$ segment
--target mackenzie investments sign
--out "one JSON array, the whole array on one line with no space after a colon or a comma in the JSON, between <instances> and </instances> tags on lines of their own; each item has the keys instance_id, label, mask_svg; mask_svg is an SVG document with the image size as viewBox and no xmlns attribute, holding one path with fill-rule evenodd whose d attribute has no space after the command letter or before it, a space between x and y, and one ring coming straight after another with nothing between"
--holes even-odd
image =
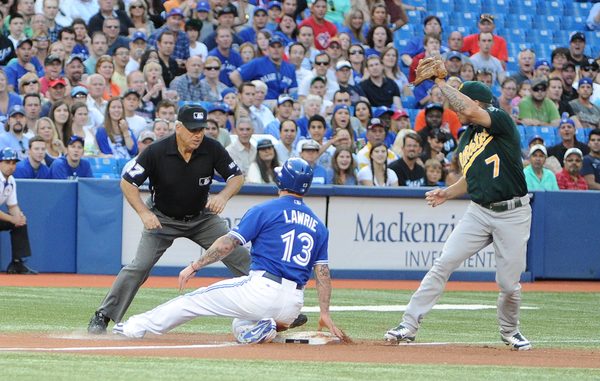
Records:
<instances>
[{"instance_id":1,"label":"mackenzie investments sign","mask_svg":"<svg viewBox=\"0 0 600 381\"><path fill-rule=\"evenodd\" d=\"M368 270L414 270L418 271L429 270L435 259L441 256L443 246L464 213L469 202L465 200L454 200L434 209L427 206L423 199L397 199L397 203L391 199L331 197L328 210L328 225L330 232L330 245L329 252L331 267L337 269ZM482 249L474 256L464 260L458 271L495 271L495 260L493 248L489 246Z\"/></svg>"}]
</instances>

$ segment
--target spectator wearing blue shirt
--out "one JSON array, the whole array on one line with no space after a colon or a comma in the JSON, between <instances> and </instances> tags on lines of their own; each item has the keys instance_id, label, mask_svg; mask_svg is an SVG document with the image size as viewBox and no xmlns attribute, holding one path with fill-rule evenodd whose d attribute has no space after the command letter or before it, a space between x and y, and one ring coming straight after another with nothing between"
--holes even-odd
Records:
<instances>
[{"instance_id":1,"label":"spectator wearing blue shirt","mask_svg":"<svg viewBox=\"0 0 600 381\"><path fill-rule=\"evenodd\" d=\"M219 81L229 87L235 86L234 84L230 79L230 73L234 72L239 67L243 65L243 61L240 55L231 48L233 40L232 38L233 34L230 28L223 26L218 26L216 32L216 39L217 47L209 51L208 56L216 56L221 62L221 69L219 77Z\"/></svg>"},{"instance_id":2,"label":"spectator wearing blue shirt","mask_svg":"<svg viewBox=\"0 0 600 381\"><path fill-rule=\"evenodd\" d=\"M265 99L270 100L276 100L280 94L295 94L297 91L296 71L295 66L287 62L283 61L283 40L277 36L273 36L269 42L269 56L267 56L252 60L246 64L242 65L239 69L230 75L231 82L238 87L245 81L260 80L266 84L268 89Z\"/></svg>"},{"instance_id":3,"label":"spectator wearing blue shirt","mask_svg":"<svg viewBox=\"0 0 600 381\"><path fill-rule=\"evenodd\" d=\"M26 124L26 120L24 108L20 105L14 105L9 109L8 118L5 127L6 133L0 135L0 148L10 147L14 151L15 151L19 160L23 160L27 158L28 142L29 139L24 135Z\"/></svg>"},{"instance_id":4,"label":"spectator wearing blue shirt","mask_svg":"<svg viewBox=\"0 0 600 381\"><path fill-rule=\"evenodd\" d=\"M183 11L179 8L172 8L167 14L165 25L160 28L151 35L148 41L148 45L156 47L156 43L157 41L164 31L172 31L176 36L175 48L173 54L173 56L180 66L190 57L190 43L189 38L185 32L181 28L184 17Z\"/></svg>"},{"instance_id":5,"label":"spectator wearing blue shirt","mask_svg":"<svg viewBox=\"0 0 600 381\"><path fill-rule=\"evenodd\" d=\"M84 150L84 139L74 134L70 139L67 145L66 155L55 160L50 167L50 179L76 179L82 177L93 177L93 175L90 163L86 160L82 158Z\"/></svg>"},{"instance_id":6,"label":"spectator wearing blue shirt","mask_svg":"<svg viewBox=\"0 0 600 381\"><path fill-rule=\"evenodd\" d=\"M32 51L33 44L32 40L27 38L27 39L20 41L17 46L16 53L17 58L9 63L5 68L5 71L8 79L9 89L12 91L18 91L18 82L21 77L34 69L39 78L44 75L43 67L34 55Z\"/></svg>"},{"instance_id":7,"label":"spectator wearing blue shirt","mask_svg":"<svg viewBox=\"0 0 600 381\"><path fill-rule=\"evenodd\" d=\"M293 100L288 94L283 94L278 97L277 102L277 107L276 118L270 123L265 127L264 134L269 134L273 136L278 139L280 139L280 126L283 121L287 120L291 117L293 110Z\"/></svg>"},{"instance_id":8,"label":"spectator wearing blue shirt","mask_svg":"<svg viewBox=\"0 0 600 381\"><path fill-rule=\"evenodd\" d=\"M34 136L29 141L28 145L29 149L29 153L27 158L18 162L16 166L16 169L13 175L15 178L36 179L46 179L50 178L50 172L45 163L46 148L46 144L43 138L39 136Z\"/></svg>"},{"instance_id":9,"label":"spectator wearing blue shirt","mask_svg":"<svg viewBox=\"0 0 600 381\"><path fill-rule=\"evenodd\" d=\"M255 7L253 13L253 25L245 28L240 31L238 35L242 40L244 42L249 42L256 45L256 36L257 32L265 28L268 20L268 14L266 9L262 7Z\"/></svg>"}]
</instances>

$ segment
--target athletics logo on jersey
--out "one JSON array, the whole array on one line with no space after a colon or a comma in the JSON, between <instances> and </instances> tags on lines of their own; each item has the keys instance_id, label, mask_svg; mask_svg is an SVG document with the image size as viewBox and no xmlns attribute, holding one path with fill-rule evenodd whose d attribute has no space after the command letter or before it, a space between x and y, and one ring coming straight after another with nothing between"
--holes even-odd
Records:
<instances>
[{"instance_id":1,"label":"athletics logo on jersey","mask_svg":"<svg viewBox=\"0 0 600 381\"><path fill-rule=\"evenodd\" d=\"M493 136L489 134L485 129L484 131L476 133L471 139L471 141L467 144L459 155L459 161L463 169L463 174L466 175L471 166L475 160L484 150L487 145L493 140Z\"/></svg>"}]
</instances>

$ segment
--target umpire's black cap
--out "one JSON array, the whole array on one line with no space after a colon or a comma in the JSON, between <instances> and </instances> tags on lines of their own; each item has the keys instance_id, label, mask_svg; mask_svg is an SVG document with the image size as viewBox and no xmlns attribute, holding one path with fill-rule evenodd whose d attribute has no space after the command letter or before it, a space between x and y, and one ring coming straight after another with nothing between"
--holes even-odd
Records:
<instances>
[{"instance_id":1,"label":"umpire's black cap","mask_svg":"<svg viewBox=\"0 0 600 381\"><path fill-rule=\"evenodd\" d=\"M203 107L195 105L184 105L179 109L178 114L177 120L183 124L188 130L193 131L205 128L207 125L207 111Z\"/></svg>"}]
</instances>

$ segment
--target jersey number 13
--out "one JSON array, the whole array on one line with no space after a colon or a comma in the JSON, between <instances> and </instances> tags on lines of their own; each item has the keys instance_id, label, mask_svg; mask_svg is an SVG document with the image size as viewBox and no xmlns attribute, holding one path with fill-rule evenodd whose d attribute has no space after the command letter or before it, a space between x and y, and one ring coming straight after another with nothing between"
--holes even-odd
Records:
<instances>
[{"instance_id":1,"label":"jersey number 13","mask_svg":"<svg viewBox=\"0 0 600 381\"><path fill-rule=\"evenodd\" d=\"M307 266L310 260L312 250L314 245L314 241L312 236L306 232L300 233L297 237L302 243L301 253L292 255L294 243L296 236L295 228L294 229L280 236L285 246L282 261L286 262L290 262L292 260L297 264L301 266Z\"/></svg>"}]
</instances>

